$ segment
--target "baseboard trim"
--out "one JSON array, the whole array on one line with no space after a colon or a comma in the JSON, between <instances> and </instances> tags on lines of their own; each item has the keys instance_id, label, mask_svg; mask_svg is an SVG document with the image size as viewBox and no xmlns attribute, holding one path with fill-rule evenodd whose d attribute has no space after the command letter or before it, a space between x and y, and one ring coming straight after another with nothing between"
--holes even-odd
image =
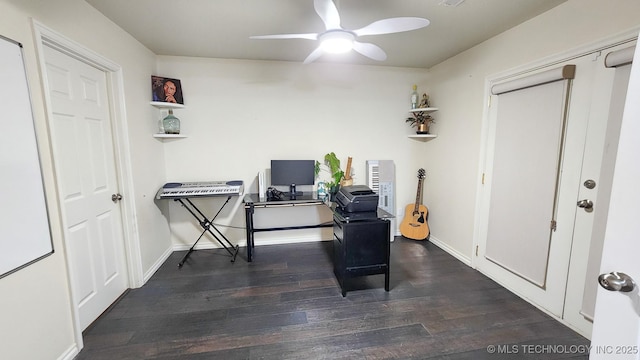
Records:
<instances>
[{"instance_id":1,"label":"baseboard trim","mask_svg":"<svg viewBox=\"0 0 640 360\"><path fill-rule=\"evenodd\" d=\"M296 243L316 242L323 241L330 241L333 239L323 239L316 236L311 237L305 237L270 239L255 239L255 246L287 244ZM194 249L195 250L203 250L218 249L222 248L219 244L211 242L203 242L202 244L198 243ZM172 251L185 251L190 249L192 245L184 244L174 244ZM241 247L246 247L246 241L242 241L235 244Z\"/></svg>"},{"instance_id":2,"label":"baseboard trim","mask_svg":"<svg viewBox=\"0 0 640 360\"><path fill-rule=\"evenodd\" d=\"M165 251L157 260L149 270L144 274L143 279L143 283L142 285L146 284L149 279L151 278L160 267L168 258L175 250L170 247L165 250Z\"/></svg>"},{"instance_id":3,"label":"baseboard trim","mask_svg":"<svg viewBox=\"0 0 640 360\"><path fill-rule=\"evenodd\" d=\"M447 244L441 241L434 236L430 236L429 241L444 251L448 253L454 257L468 266L471 267L471 259L458 251L454 249Z\"/></svg>"},{"instance_id":4,"label":"baseboard trim","mask_svg":"<svg viewBox=\"0 0 640 360\"><path fill-rule=\"evenodd\" d=\"M72 360L79 354L79 350L78 349L77 344L74 343L64 352L56 359L59 360Z\"/></svg>"}]
</instances>

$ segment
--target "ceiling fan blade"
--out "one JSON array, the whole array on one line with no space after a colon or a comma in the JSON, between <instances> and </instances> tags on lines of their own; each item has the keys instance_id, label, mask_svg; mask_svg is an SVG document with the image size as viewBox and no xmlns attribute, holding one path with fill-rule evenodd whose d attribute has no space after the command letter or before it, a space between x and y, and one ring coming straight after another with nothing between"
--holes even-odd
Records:
<instances>
[{"instance_id":1,"label":"ceiling fan blade","mask_svg":"<svg viewBox=\"0 0 640 360\"><path fill-rule=\"evenodd\" d=\"M248 38L253 39L295 39L297 38L302 39L317 40L318 33L308 33L306 34L283 34L269 35L251 36Z\"/></svg>"},{"instance_id":2,"label":"ceiling fan blade","mask_svg":"<svg viewBox=\"0 0 640 360\"><path fill-rule=\"evenodd\" d=\"M378 46L371 43L365 43L354 41L353 45L353 49L359 53L374 60L381 61L386 60L387 56L385 52Z\"/></svg>"},{"instance_id":3,"label":"ceiling fan blade","mask_svg":"<svg viewBox=\"0 0 640 360\"><path fill-rule=\"evenodd\" d=\"M321 56L323 55L323 51L321 47L319 46L304 60L303 64L308 64L316 60Z\"/></svg>"},{"instance_id":4,"label":"ceiling fan blade","mask_svg":"<svg viewBox=\"0 0 640 360\"><path fill-rule=\"evenodd\" d=\"M395 18L390 18L377 21L357 30L352 31L358 36L373 35L393 33L408 31L417 29L428 26L431 22L427 19L415 17L399 17Z\"/></svg>"},{"instance_id":5,"label":"ceiling fan blade","mask_svg":"<svg viewBox=\"0 0 640 360\"><path fill-rule=\"evenodd\" d=\"M332 0L314 0L314 7L317 13L323 21L325 25L326 30L337 29L341 29L340 22L340 17L337 8Z\"/></svg>"}]
</instances>

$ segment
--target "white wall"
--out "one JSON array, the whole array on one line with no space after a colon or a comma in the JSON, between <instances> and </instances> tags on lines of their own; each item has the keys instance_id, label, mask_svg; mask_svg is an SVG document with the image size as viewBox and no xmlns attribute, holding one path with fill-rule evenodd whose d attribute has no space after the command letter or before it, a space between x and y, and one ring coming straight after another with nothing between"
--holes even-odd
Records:
<instances>
[{"instance_id":1,"label":"white wall","mask_svg":"<svg viewBox=\"0 0 640 360\"><path fill-rule=\"evenodd\" d=\"M142 255L142 272L148 272L169 246L168 226L152 199L156 189L164 180L163 146L150 136L154 128L146 120L154 115L150 105L150 76L155 70L155 55L108 20L82 0L0 0L0 34L22 43L33 106L54 245L55 254L0 280L0 352L3 359L43 359L70 358L76 350L69 285L53 172L53 166L42 86L31 19L36 21L100 54L123 67L127 126L131 142L131 151L134 192L124 196L135 196L137 217L134 221L136 228L128 231L137 235ZM11 211L5 206L2 211Z\"/></svg>"},{"instance_id":2,"label":"white wall","mask_svg":"<svg viewBox=\"0 0 640 360\"><path fill-rule=\"evenodd\" d=\"M417 164L424 144L406 137L414 131L403 121L409 114L411 85L424 83L428 75L425 70L374 66L359 66L316 63L306 65L290 62L246 61L160 56L158 62L159 75L181 79L186 108L173 112L181 119L182 131L189 138L165 142L167 177L170 181L244 180L248 191L257 193L256 174L270 167L270 159L313 159L321 161L327 152L335 152L345 167L348 156L353 156L354 184L366 184L366 159L393 159L396 167L398 205L415 202ZM174 244L184 246L193 243L201 231L186 212L172 203L171 222ZM332 239L331 235L312 230L256 234L256 245L271 239ZM220 214L219 223L244 226L244 212L236 197L233 211ZM243 230L225 230L231 242L244 244L245 238ZM215 202L206 211L215 213L220 203ZM320 177L328 180L328 173L322 172ZM205 246L209 240L200 240Z\"/></svg>"},{"instance_id":3,"label":"white wall","mask_svg":"<svg viewBox=\"0 0 640 360\"><path fill-rule=\"evenodd\" d=\"M438 139L427 144L424 149L423 165L432 174L426 178L425 202L429 205L430 214L429 225L435 240L470 264L473 252L474 223L477 187L481 179L479 167L481 148L481 128L486 98L484 91L485 81L488 76L530 63L625 31L640 24L640 2L633 0L570 0L565 3L539 16L437 65L430 69L429 85L433 101L440 108L438 121L433 130L439 134Z\"/></svg>"}]
</instances>

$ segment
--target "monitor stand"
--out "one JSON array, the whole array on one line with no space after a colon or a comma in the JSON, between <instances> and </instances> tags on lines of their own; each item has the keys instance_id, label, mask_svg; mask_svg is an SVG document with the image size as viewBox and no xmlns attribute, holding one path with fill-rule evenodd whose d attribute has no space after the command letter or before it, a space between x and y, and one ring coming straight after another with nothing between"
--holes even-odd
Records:
<instances>
[{"instance_id":1,"label":"monitor stand","mask_svg":"<svg viewBox=\"0 0 640 360\"><path fill-rule=\"evenodd\" d=\"M302 194L303 193L298 194L296 191L296 184L291 184L289 188L289 197L291 200L295 200L296 198L296 196L301 196Z\"/></svg>"}]
</instances>

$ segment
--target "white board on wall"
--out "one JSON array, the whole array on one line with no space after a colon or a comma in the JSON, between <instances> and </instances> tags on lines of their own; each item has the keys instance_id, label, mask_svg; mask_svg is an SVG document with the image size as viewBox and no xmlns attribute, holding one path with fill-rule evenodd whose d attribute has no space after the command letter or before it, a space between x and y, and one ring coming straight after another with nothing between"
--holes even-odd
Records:
<instances>
[{"instance_id":1,"label":"white board on wall","mask_svg":"<svg viewBox=\"0 0 640 360\"><path fill-rule=\"evenodd\" d=\"M2 119L0 123L0 199L2 203L0 214L0 278L19 270L53 253L53 248L50 230L35 132L32 109L21 44L10 39L0 36L0 108L2 112Z\"/></svg>"}]
</instances>

